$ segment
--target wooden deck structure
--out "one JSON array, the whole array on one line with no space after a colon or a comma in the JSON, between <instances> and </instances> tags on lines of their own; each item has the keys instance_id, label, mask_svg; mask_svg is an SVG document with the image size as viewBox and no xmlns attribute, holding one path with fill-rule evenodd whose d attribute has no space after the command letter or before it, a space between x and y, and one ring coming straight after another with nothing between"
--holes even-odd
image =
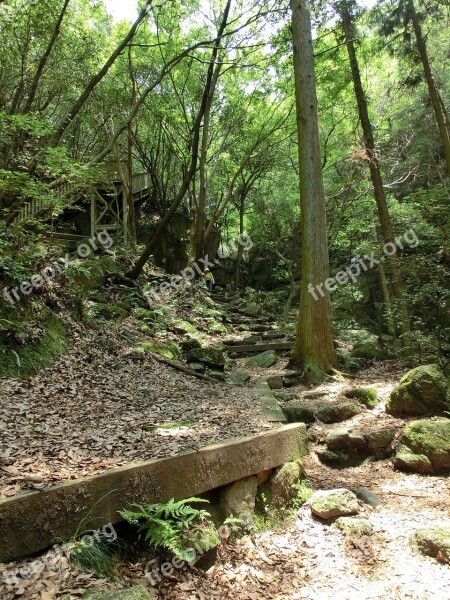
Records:
<instances>
[{"instance_id":1,"label":"wooden deck structure","mask_svg":"<svg viewBox=\"0 0 450 600\"><path fill-rule=\"evenodd\" d=\"M123 179L112 178L109 182L91 186L88 191L78 189L75 185L66 184L60 185L56 190L56 196L70 198L67 208L74 206L83 199L88 199L90 208L90 230L91 236L95 236L98 232L106 230L115 237L122 237L126 244L130 236L129 197L129 185L124 184ZM53 217L47 199L38 200L34 199L19 208L15 222L18 223L30 217L40 217L50 221ZM132 176L131 186L134 203L144 200L150 196L150 177L148 173L137 173ZM56 233L52 238L64 239L68 241L86 237L73 234Z\"/></svg>"}]
</instances>

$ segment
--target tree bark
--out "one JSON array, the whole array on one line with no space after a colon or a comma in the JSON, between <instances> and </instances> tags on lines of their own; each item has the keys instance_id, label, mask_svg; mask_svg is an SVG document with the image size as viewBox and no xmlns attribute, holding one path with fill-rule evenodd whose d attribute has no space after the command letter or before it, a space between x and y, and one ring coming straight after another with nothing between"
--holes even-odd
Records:
<instances>
[{"instance_id":1,"label":"tree bark","mask_svg":"<svg viewBox=\"0 0 450 600\"><path fill-rule=\"evenodd\" d=\"M347 1L343 0L338 5L348 53L358 110L359 117L363 131L364 143L374 194L384 243L394 243L394 232L385 194L377 153L364 90L362 84L359 66L353 41L354 37L354 27ZM392 255L389 263L392 281L393 294L397 302L397 307L399 318L399 332L403 336L410 331L408 312L404 297L404 288L399 263L398 256ZM406 345L406 340L401 336L402 347Z\"/></svg>"},{"instance_id":2,"label":"tree bark","mask_svg":"<svg viewBox=\"0 0 450 600\"><path fill-rule=\"evenodd\" d=\"M325 199L321 162L317 99L311 24L310 6L308 0L291 0L293 42L294 46L294 71L297 117L300 187L301 225L302 233L302 264L301 297L296 339L291 364L302 367L306 377L312 380L320 379L335 363L335 354L331 323L331 310L330 293L325 289L322 295L316 293L316 300L309 289L325 282L329 275L329 264Z\"/></svg>"},{"instance_id":3,"label":"tree bark","mask_svg":"<svg viewBox=\"0 0 450 600\"><path fill-rule=\"evenodd\" d=\"M408 11L411 19L422 64L430 98L432 103L444 151L447 168L447 173L450 178L450 137L449 118L433 76L428 57L426 42L423 36L422 30L418 16L416 12L413 0L408 0Z\"/></svg>"}]
</instances>

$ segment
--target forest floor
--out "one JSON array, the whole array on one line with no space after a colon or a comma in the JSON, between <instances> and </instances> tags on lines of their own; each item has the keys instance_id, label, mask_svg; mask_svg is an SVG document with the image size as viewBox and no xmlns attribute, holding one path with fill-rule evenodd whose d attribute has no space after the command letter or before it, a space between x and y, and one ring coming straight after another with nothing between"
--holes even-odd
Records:
<instances>
[{"instance_id":1,"label":"forest floor","mask_svg":"<svg viewBox=\"0 0 450 600\"><path fill-rule=\"evenodd\" d=\"M373 535L356 538L346 537L335 527L312 516L308 502L287 520L269 524L267 529L221 545L216 564L206 572L193 568L183 568L151 588L147 574L166 559L159 555L117 565L117 578L112 584L69 563L63 549L58 546L36 558L0 566L3 578L19 573L17 583L7 586L0 582L0 597L5 600L20 598L28 600L76 599L92 588L123 588L141 584L148 588L154 598L160 600L269 600L326 599L353 600L385 599L442 600L450 599L450 567L418 554L410 542L415 529L436 524L450 524L450 481L445 477L412 475L394 471L390 460L366 461L359 467L335 469L321 464L315 451L328 432L335 429L358 429L364 433L385 427L401 428L405 423L384 413L384 400L409 366L396 361L380 361L350 377L344 375L313 389L303 384L289 389L304 403L336 403L342 399L347 388L373 384L378 390L381 403L373 410L366 409L348 421L331 425L316 423L309 429L315 440L303 464L313 490L346 487L366 487L378 495L382 503L377 509L360 502L360 514L373 525ZM0 379L1 398L15 398L1 407L2 437L0 480L3 498L28 489L42 489L58 481L65 481L143 459L168 456L238 436L255 434L279 426L266 421L259 397L254 388L210 383L196 379L150 359L143 362L131 358L127 345L114 328L89 330L73 325L70 351L51 368L28 380ZM268 376L282 371L287 361L281 356L277 365L263 372ZM173 428L153 428L167 423L178 424ZM254 378L264 373L246 368ZM245 359L237 359L238 366L245 364Z\"/></svg>"}]
</instances>

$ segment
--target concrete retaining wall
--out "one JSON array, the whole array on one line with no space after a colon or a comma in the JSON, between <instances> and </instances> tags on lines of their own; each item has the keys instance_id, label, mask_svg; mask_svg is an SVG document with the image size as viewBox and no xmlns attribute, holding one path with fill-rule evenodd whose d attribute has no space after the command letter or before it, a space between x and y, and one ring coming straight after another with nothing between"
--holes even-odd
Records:
<instances>
[{"instance_id":1,"label":"concrete retaining wall","mask_svg":"<svg viewBox=\"0 0 450 600\"><path fill-rule=\"evenodd\" d=\"M96 528L108 523L117 523L120 519L117 511L136 503L165 502L171 498L181 499L200 494L241 479L281 465L307 454L307 435L305 425L299 423L280 427L273 431L251 437L239 438L167 459L156 459L110 470L102 474L81 479L52 487L42 492L30 492L0 501L0 563L26 557L49 547L55 542L69 539L86 513L94 507L92 516L97 518L90 527Z\"/></svg>"}]
</instances>

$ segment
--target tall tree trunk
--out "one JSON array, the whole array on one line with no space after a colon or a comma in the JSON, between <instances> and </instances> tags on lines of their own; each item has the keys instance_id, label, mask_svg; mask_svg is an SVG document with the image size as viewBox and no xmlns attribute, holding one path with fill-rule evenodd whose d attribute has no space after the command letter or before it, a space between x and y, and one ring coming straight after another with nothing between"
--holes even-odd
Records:
<instances>
[{"instance_id":1,"label":"tall tree trunk","mask_svg":"<svg viewBox=\"0 0 450 600\"><path fill-rule=\"evenodd\" d=\"M294 70L297 118L300 186L301 227L302 233L302 274L300 307L295 344L291 364L299 366L304 369L305 375L313 380L322 377L324 371L328 371L335 363L335 353L331 323L331 304L328 290L314 298L310 288L324 283L329 276L329 264L325 202L325 196L321 164L317 99L311 26L310 4L308 0L291 0L293 42L294 46Z\"/></svg>"},{"instance_id":2,"label":"tall tree trunk","mask_svg":"<svg viewBox=\"0 0 450 600\"><path fill-rule=\"evenodd\" d=\"M360 121L363 131L364 142L367 159L384 243L394 243L394 235L392 223L388 208L376 151L372 127L369 117L367 103L363 87L354 44L354 27L347 1L343 0L338 5L348 53ZM408 312L404 298L404 288L399 263L397 256L392 255L389 262L392 281L393 294L397 302L397 308L399 316L399 328L400 334L405 335L410 331ZM401 338L402 346L406 345L406 340Z\"/></svg>"},{"instance_id":3,"label":"tall tree trunk","mask_svg":"<svg viewBox=\"0 0 450 600\"><path fill-rule=\"evenodd\" d=\"M443 146L447 169L448 176L450 177L450 137L449 118L443 102L435 82L429 62L426 44L418 16L415 9L414 0L408 0L408 10L413 26L417 44L422 64L430 98L432 103L441 139Z\"/></svg>"},{"instance_id":4,"label":"tall tree trunk","mask_svg":"<svg viewBox=\"0 0 450 600\"><path fill-rule=\"evenodd\" d=\"M133 123L129 122L127 129L127 153L128 175L128 223L125 225L128 227L129 235L129 241L130 247L134 249L136 245L136 215L134 199L133 178ZM128 64L132 90L130 102L132 108L136 102L137 90L136 82L132 66L132 58L131 49L129 46L128 53Z\"/></svg>"},{"instance_id":5,"label":"tall tree trunk","mask_svg":"<svg viewBox=\"0 0 450 600\"><path fill-rule=\"evenodd\" d=\"M200 187L198 199L198 204L195 217L193 242L194 258L197 262L205 256L205 214L208 196L208 183L207 163L209 140L209 133L210 117L213 97L221 68L221 64L219 62L215 67L213 79L211 85L211 91L207 101L203 125L201 149L199 164L199 181Z\"/></svg>"},{"instance_id":6,"label":"tall tree trunk","mask_svg":"<svg viewBox=\"0 0 450 600\"><path fill-rule=\"evenodd\" d=\"M244 228L245 202L246 194L246 189L245 183L241 195L239 209L239 225L240 239L243 240ZM235 270L235 275L234 288L236 292L239 288L240 282L241 267L244 249L242 244L238 244L238 249L236 265Z\"/></svg>"},{"instance_id":7,"label":"tall tree trunk","mask_svg":"<svg viewBox=\"0 0 450 600\"><path fill-rule=\"evenodd\" d=\"M205 112L214 76L214 71L222 37L227 25L232 0L228 0L223 15L221 24L219 28L217 37L214 44L208 69L207 78L198 114L194 126L194 133L192 145L191 163L189 169L184 178L180 189L170 207L159 223L149 243L142 254L137 261L132 269L128 274L129 278L137 279L148 260L157 247L172 218L185 196L196 173L197 167L201 125Z\"/></svg>"}]
</instances>

